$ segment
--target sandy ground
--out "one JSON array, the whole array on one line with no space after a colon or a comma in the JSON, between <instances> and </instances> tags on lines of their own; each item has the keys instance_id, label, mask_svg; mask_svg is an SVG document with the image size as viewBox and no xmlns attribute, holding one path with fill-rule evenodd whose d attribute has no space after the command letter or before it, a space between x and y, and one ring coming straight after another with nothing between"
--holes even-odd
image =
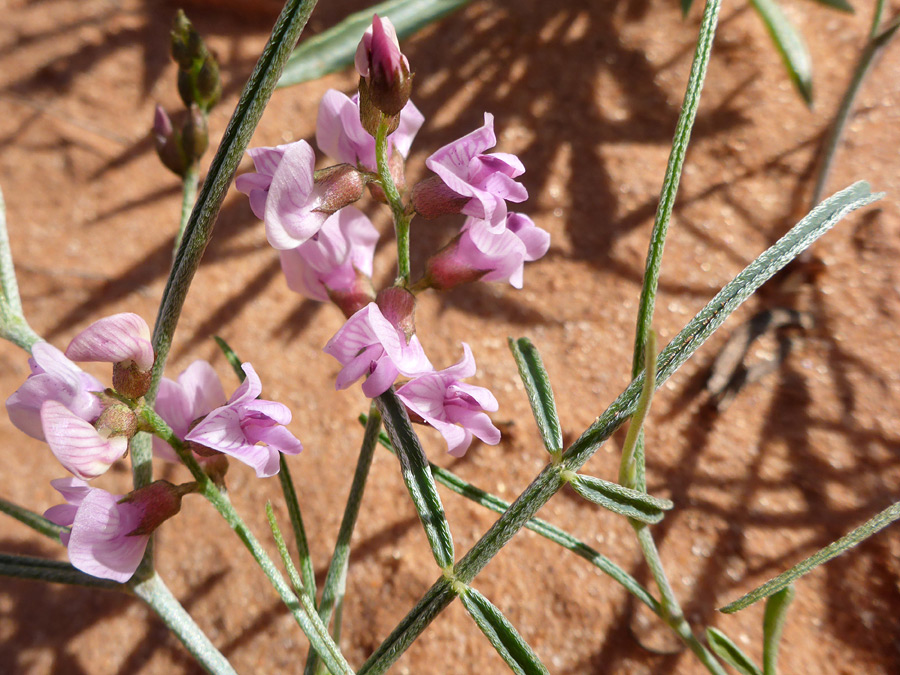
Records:
<instances>
[{"instance_id":1,"label":"sandy ground","mask_svg":"<svg viewBox=\"0 0 900 675\"><path fill-rule=\"evenodd\" d=\"M550 254L528 267L523 291L491 283L421 298L417 321L421 340L438 368L454 363L468 341L480 366L475 382L496 392L505 436L496 448L475 444L463 460L450 459L435 432L421 432L430 459L508 500L523 490L547 461L506 344L507 336L529 336L540 349L555 388L567 441L573 439L627 386L637 300L648 236L699 23L699 6L682 22L676 1L523 2L478 2L403 44L417 76L414 100L428 118L409 157L410 180L422 177L428 153L479 125L485 110L495 114L500 150L520 155L531 198L523 209L553 236ZM702 389L705 372L728 333L766 301L751 300L659 393L648 428L649 491L674 500L677 508L654 530L674 585L694 626L717 625L760 661L762 606L724 617L717 609L854 527L897 499L900 489L897 348L900 289L895 263L900 232L900 43L886 52L862 91L827 192L864 178L889 195L879 204L851 217L814 246L826 269L803 303L817 321L778 372L749 387L722 413L711 410ZM152 321L166 277L180 203L179 184L157 161L148 137L154 103L179 107L165 37L176 5L136 0L10 0L0 30L0 175L27 316L38 331L59 347L100 315L132 310ZM759 20L744 3L726 3L664 260L655 327L663 344L723 285L806 212L814 157L865 38L870 9L850 17L797 0L782 3L808 39L816 69L813 112L795 94ZM185 308L167 373L173 377L196 358L210 358L230 390L235 382L209 336L222 335L260 372L267 397L289 404L306 451L292 462L320 584L328 563L362 433L355 418L367 405L358 388L334 392L337 364L320 350L343 321L337 310L292 295L245 197L230 194ZM473 584L503 610L554 673L700 673L691 654L654 655L641 647L660 643L641 628L643 615L620 587L580 559L525 531L491 562ZM0 673L106 674L198 672L182 647L140 602L111 593L3 579L0 583ZM158 570L241 673L300 672L307 648L304 637L222 521L200 498L187 498L182 513L158 532ZM890 529L801 581L784 635L781 661L783 673L896 673L900 667L900 535ZM351 664L361 664L439 575L392 456L378 451L354 540L341 645ZM217 139L272 24L272 3L198 3L188 11L221 59L226 95L210 121ZM460 605L454 602L395 665L395 673L502 673L506 668ZM64 474L45 446L18 433L3 416L0 423L5 459L1 496L41 512L58 501L48 481ZM628 523L564 491L540 515L582 538L649 584ZM312 138L318 99L328 87L351 91L355 79L347 72L276 92L254 139L255 146ZM267 544L264 503L271 498L283 523L288 522L276 480L258 480L246 466L232 466L228 484L239 511ZM459 556L481 536L496 516L452 494L442 492ZM65 558L65 552L6 517L0 521L0 551ZM413 224L413 269L452 235L458 219ZM28 375L24 354L14 346L0 343L0 395L7 397ZM364 2L322 2L305 35L322 31ZM613 480L623 437L619 434L586 465L587 472ZM376 281L383 284L394 275L388 237L376 256ZM112 491L129 489L125 464L98 481ZM369 206L382 233L391 230L384 210ZM181 480L187 472L161 465L157 475Z\"/></svg>"}]
</instances>

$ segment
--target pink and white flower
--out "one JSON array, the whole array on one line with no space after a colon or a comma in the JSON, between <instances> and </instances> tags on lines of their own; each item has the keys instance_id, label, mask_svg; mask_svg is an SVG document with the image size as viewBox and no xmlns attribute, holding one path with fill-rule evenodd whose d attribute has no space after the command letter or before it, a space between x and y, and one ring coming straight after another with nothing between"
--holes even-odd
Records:
<instances>
[{"instance_id":1,"label":"pink and white flower","mask_svg":"<svg viewBox=\"0 0 900 675\"><path fill-rule=\"evenodd\" d=\"M96 378L84 372L59 350L46 342L36 342L32 348L32 356L29 360L31 373L23 385L6 400L6 407L10 420L16 427L28 435L39 440L45 440L40 413L42 404L46 401L57 401L79 418L88 422L96 420L102 412L102 404L94 392L102 392L105 388Z\"/></svg>"},{"instance_id":2,"label":"pink and white flower","mask_svg":"<svg viewBox=\"0 0 900 675\"><path fill-rule=\"evenodd\" d=\"M337 359L344 367L337 376L336 389L345 389L361 377L368 376L361 388L367 397L373 398L387 391L400 373L410 377L433 370L417 337L413 334L408 340L403 330L389 321L376 303L371 303L352 315L326 345L324 351Z\"/></svg>"},{"instance_id":3,"label":"pink and white flower","mask_svg":"<svg viewBox=\"0 0 900 675\"><path fill-rule=\"evenodd\" d=\"M353 206L342 209L328 218L319 232L298 248L280 252L281 266L287 280L288 287L306 297L322 302L328 301L333 293L342 294L355 294L360 291L360 273L368 280L372 276L374 251L379 235L369 219L360 211ZM371 280L367 286L371 290Z\"/></svg>"},{"instance_id":4,"label":"pink and white flower","mask_svg":"<svg viewBox=\"0 0 900 675\"><path fill-rule=\"evenodd\" d=\"M443 370L421 375L397 389L397 396L413 413L438 430L447 442L449 455L463 457L471 443L473 435L490 445L498 444L501 436L500 431L494 426L486 412L498 410L498 402L488 389L460 382L465 378L473 376L476 371L475 362L468 344L463 343L464 355L460 362Z\"/></svg>"},{"instance_id":5,"label":"pink and white flower","mask_svg":"<svg viewBox=\"0 0 900 675\"><path fill-rule=\"evenodd\" d=\"M213 410L184 436L186 440L226 454L253 467L260 478L277 474L279 470L279 453L294 455L302 451L302 445L284 425L289 424L292 418L290 410L282 404L257 398L262 390L260 379L249 362L241 366L247 377L226 404Z\"/></svg>"},{"instance_id":6,"label":"pink and white flower","mask_svg":"<svg viewBox=\"0 0 900 675\"><path fill-rule=\"evenodd\" d=\"M510 213L505 220L505 227L499 229L486 221L470 217L464 224L458 237L426 262L426 276L430 286L439 290L446 290L462 283L478 280L485 281L508 281L514 288L523 288L524 263L541 258L549 250L550 238L548 233L535 225L530 218L522 214Z\"/></svg>"},{"instance_id":7,"label":"pink and white flower","mask_svg":"<svg viewBox=\"0 0 900 675\"><path fill-rule=\"evenodd\" d=\"M484 151L496 145L496 137L493 126L493 115L485 113L484 126L457 140L439 149L426 160L426 166L436 174L453 195L446 195L449 201L453 196L469 199L461 209L464 214L489 221L494 225L502 224L507 212L506 201L518 203L527 200L528 194L524 186L513 179L525 173L525 167L516 156L508 153L484 154Z\"/></svg>"},{"instance_id":8,"label":"pink and white flower","mask_svg":"<svg viewBox=\"0 0 900 675\"><path fill-rule=\"evenodd\" d=\"M326 91L319 105L316 132L316 142L321 151L340 162L362 167L369 171L376 171L375 139L361 126L358 95L354 95L353 99L334 89ZM414 138L424 122L424 117L410 100L400 112L399 126L389 137L389 154L395 150L405 159L408 155Z\"/></svg>"},{"instance_id":9,"label":"pink and white flower","mask_svg":"<svg viewBox=\"0 0 900 675\"><path fill-rule=\"evenodd\" d=\"M70 561L74 567L90 575L123 583L129 580L140 563L149 540L149 534L133 534L140 526L144 516L141 507L134 503L120 503L122 495L113 495L101 489L91 487L77 477L51 481L51 485L63 495L67 503L52 507L45 512L44 516L58 525L71 527L71 532L61 532L60 538L67 547Z\"/></svg>"},{"instance_id":10,"label":"pink and white flower","mask_svg":"<svg viewBox=\"0 0 900 675\"><path fill-rule=\"evenodd\" d=\"M194 421L207 415L215 409L226 404L227 400L220 379L211 365L203 360L198 360L189 365L176 381L162 377L155 405L155 411L171 428L179 439L184 440ZM155 455L168 461L178 461L178 458L168 443L154 435L153 442L153 450Z\"/></svg>"},{"instance_id":11,"label":"pink and white flower","mask_svg":"<svg viewBox=\"0 0 900 675\"><path fill-rule=\"evenodd\" d=\"M357 48L354 61L357 72L362 78L380 77L391 83L404 68L408 75L409 69L409 63L405 55L401 53L396 30L389 18L380 18L376 13L373 17L373 22L366 30Z\"/></svg>"},{"instance_id":12,"label":"pink and white flower","mask_svg":"<svg viewBox=\"0 0 900 675\"><path fill-rule=\"evenodd\" d=\"M266 233L269 244L280 251L297 247L318 232L330 213L321 210L325 201L315 188L314 177L315 156L312 147L303 140L274 147L251 148L247 152L254 161L257 172L244 174L236 178L235 185L238 190L248 195L252 212L265 222Z\"/></svg>"}]
</instances>

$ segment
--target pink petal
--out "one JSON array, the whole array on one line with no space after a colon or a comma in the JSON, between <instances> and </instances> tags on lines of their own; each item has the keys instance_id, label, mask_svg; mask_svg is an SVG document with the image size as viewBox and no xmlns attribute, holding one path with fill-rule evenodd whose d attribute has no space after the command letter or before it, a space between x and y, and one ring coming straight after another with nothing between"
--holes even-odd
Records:
<instances>
[{"instance_id":1,"label":"pink petal","mask_svg":"<svg viewBox=\"0 0 900 675\"><path fill-rule=\"evenodd\" d=\"M319 281L317 272L307 262L300 250L303 247L309 245L312 241L308 241L299 247L292 249L279 251L280 261L282 271L285 276L288 288L308 298L321 302L327 302L329 298L326 287Z\"/></svg>"},{"instance_id":2,"label":"pink petal","mask_svg":"<svg viewBox=\"0 0 900 675\"><path fill-rule=\"evenodd\" d=\"M311 213L318 205L318 199L314 193L314 171L315 157L312 147L303 140L289 145L273 176L265 206L265 218L267 238L272 246L280 250L293 248L303 243L319 230L327 217L327 214Z\"/></svg>"},{"instance_id":3,"label":"pink petal","mask_svg":"<svg viewBox=\"0 0 900 675\"><path fill-rule=\"evenodd\" d=\"M255 439L284 454L295 455L301 452L303 448L302 444L285 426L275 425L268 428L255 435Z\"/></svg>"},{"instance_id":4,"label":"pink petal","mask_svg":"<svg viewBox=\"0 0 900 675\"><path fill-rule=\"evenodd\" d=\"M81 479L90 480L106 472L113 463L124 455L128 447L128 439L123 436L104 439L91 424L78 417L59 402L49 400L42 405L40 414L45 436L52 452L66 469Z\"/></svg>"},{"instance_id":5,"label":"pink petal","mask_svg":"<svg viewBox=\"0 0 900 675\"><path fill-rule=\"evenodd\" d=\"M398 370L394 363L387 357L383 357L377 361L376 366L362 386L363 393L369 398L373 398L382 394L389 389L396 379L398 374Z\"/></svg>"},{"instance_id":6,"label":"pink petal","mask_svg":"<svg viewBox=\"0 0 900 675\"><path fill-rule=\"evenodd\" d=\"M444 174L467 175L470 160L496 144L496 138L493 128L493 115L485 113L484 126L455 141L439 149L426 160L426 166L444 179ZM445 168L451 170L446 172Z\"/></svg>"},{"instance_id":7,"label":"pink petal","mask_svg":"<svg viewBox=\"0 0 900 675\"><path fill-rule=\"evenodd\" d=\"M208 362L203 360L196 360L184 370L178 379L178 384L186 395L187 409L190 421L207 414L217 407L226 403L226 396L220 380L216 372Z\"/></svg>"},{"instance_id":8,"label":"pink petal","mask_svg":"<svg viewBox=\"0 0 900 675\"><path fill-rule=\"evenodd\" d=\"M127 536L140 523L140 512L132 504L117 504L119 497L95 488L83 501L75 518L68 544L69 557L73 566L90 575L124 583L132 576L140 562L150 536Z\"/></svg>"},{"instance_id":9,"label":"pink petal","mask_svg":"<svg viewBox=\"0 0 900 675\"><path fill-rule=\"evenodd\" d=\"M141 317L132 313L121 313L98 320L73 338L64 355L75 361L95 361L115 363L125 363L133 361L142 370L149 370L154 364L154 355L149 327Z\"/></svg>"},{"instance_id":10,"label":"pink petal","mask_svg":"<svg viewBox=\"0 0 900 675\"><path fill-rule=\"evenodd\" d=\"M461 360L455 364L439 372L446 380L458 380L473 376L476 372L476 364L471 349L467 343L463 342L462 345L464 354Z\"/></svg>"}]
</instances>

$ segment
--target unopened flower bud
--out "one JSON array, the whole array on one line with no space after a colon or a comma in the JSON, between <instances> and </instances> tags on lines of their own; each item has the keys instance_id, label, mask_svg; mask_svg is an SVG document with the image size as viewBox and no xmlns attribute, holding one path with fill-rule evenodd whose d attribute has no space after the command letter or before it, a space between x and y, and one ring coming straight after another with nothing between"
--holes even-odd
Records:
<instances>
[{"instance_id":1,"label":"unopened flower bud","mask_svg":"<svg viewBox=\"0 0 900 675\"><path fill-rule=\"evenodd\" d=\"M187 167L187 162L182 151L180 135L174 129L170 118L163 108L157 104L155 112L153 129L156 151L163 165L177 175L183 176Z\"/></svg>"},{"instance_id":2,"label":"unopened flower bud","mask_svg":"<svg viewBox=\"0 0 900 675\"><path fill-rule=\"evenodd\" d=\"M367 181L363 174L349 164L340 164L314 172L315 193L320 196L320 202L315 211L331 214L359 200L362 196Z\"/></svg>"},{"instance_id":3,"label":"unopened flower bud","mask_svg":"<svg viewBox=\"0 0 900 675\"><path fill-rule=\"evenodd\" d=\"M412 84L408 61L400 50L396 31L389 19L382 19L374 14L372 26L365 33L358 47L355 60L357 70L365 82L368 102L388 117L397 116L409 100ZM361 111L363 99L361 90Z\"/></svg>"},{"instance_id":4,"label":"unopened flower bud","mask_svg":"<svg viewBox=\"0 0 900 675\"><path fill-rule=\"evenodd\" d=\"M137 526L132 531L128 532L127 536L149 535L165 521L180 512L182 496L196 490L196 483L175 486L164 480L158 480L145 487L135 490L123 497L118 503L129 503L137 507L140 513L140 519Z\"/></svg>"},{"instance_id":5,"label":"unopened flower bud","mask_svg":"<svg viewBox=\"0 0 900 675\"><path fill-rule=\"evenodd\" d=\"M179 93L187 108L196 103L202 111L207 112L217 103L221 96L221 85L218 64L195 29L182 10L178 10L171 33L171 53L179 68L177 80Z\"/></svg>"},{"instance_id":6,"label":"unopened flower bud","mask_svg":"<svg viewBox=\"0 0 900 675\"><path fill-rule=\"evenodd\" d=\"M181 142L182 152L189 162L197 162L207 150L209 143L208 125L206 116L197 105L192 104L189 115L182 129Z\"/></svg>"},{"instance_id":7,"label":"unopened flower bud","mask_svg":"<svg viewBox=\"0 0 900 675\"><path fill-rule=\"evenodd\" d=\"M104 438L123 436L130 439L138 432L138 420L136 414L127 405L120 403L115 403L105 408L94 425L100 435Z\"/></svg>"},{"instance_id":8,"label":"unopened flower bud","mask_svg":"<svg viewBox=\"0 0 900 675\"><path fill-rule=\"evenodd\" d=\"M404 333L408 342L415 334L415 323L414 319L416 303L415 295L405 288L394 286L382 290L377 294L376 302L384 317L392 324Z\"/></svg>"},{"instance_id":9,"label":"unopened flower bud","mask_svg":"<svg viewBox=\"0 0 900 675\"><path fill-rule=\"evenodd\" d=\"M411 201L416 213L427 219L432 219L445 215L461 213L463 209L472 198L460 195L449 188L439 176L432 176L414 185L412 190Z\"/></svg>"}]
</instances>

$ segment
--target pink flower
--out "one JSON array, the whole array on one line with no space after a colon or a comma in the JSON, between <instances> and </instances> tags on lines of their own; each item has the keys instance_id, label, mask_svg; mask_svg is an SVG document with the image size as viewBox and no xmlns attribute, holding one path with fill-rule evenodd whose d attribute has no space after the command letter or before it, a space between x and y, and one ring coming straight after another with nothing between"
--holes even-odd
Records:
<instances>
[{"instance_id":1,"label":"pink flower","mask_svg":"<svg viewBox=\"0 0 900 675\"><path fill-rule=\"evenodd\" d=\"M196 360L178 378L178 382L162 377L155 405L155 411L170 426L177 437L184 440L194 420L204 417L217 408L226 404L226 397L218 376L208 361ZM177 457L168 443L154 435L153 442L153 450L155 455L168 461L178 461Z\"/></svg>"},{"instance_id":2,"label":"pink flower","mask_svg":"<svg viewBox=\"0 0 900 675\"><path fill-rule=\"evenodd\" d=\"M311 299L323 302L330 300L330 293L353 294L359 290L359 273L370 279L372 272L374 251L379 235L370 221L361 211L351 206L343 209L328 218L320 231L312 238L295 249L281 252L281 265L286 277L289 288Z\"/></svg>"},{"instance_id":3,"label":"pink flower","mask_svg":"<svg viewBox=\"0 0 900 675\"><path fill-rule=\"evenodd\" d=\"M486 221L470 217L463 225L460 235L426 262L426 275L429 285L439 290L446 290L462 283L478 280L485 281L509 281L514 288L523 288L524 262L537 260L545 254L549 248L550 238L548 233L535 225L531 219L521 214L511 213L506 216L505 228L499 229Z\"/></svg>"},{"instance_id":4,"label":"pink flower","mask_svg":"<svg viewBox=\"0 0 900 675\"><path fill-rule=\"evenodd\" d=\"M490 221L494 225L501 223L507 214L506 201L519 203L527 199L527 189L513 179L524 173L525 168L515 155L504 153L483 154L485 150L496 145L496 137L493 128L493 115L485 113L485 123L483 127L439 149L426 160L426 164L456 196L470 198L460 211L464 214Z\"/></svg>"},{"instance_id":5,"label":"pink flower","mask_svg":"<svg viewBox=\"0 0 900 675\"><path fill-rule=\"evenodd\" d=\"M149 327L141 317L132 313L121 313L98 320L74 337L66 350L65 356L74 361L85 361L119 363L127 366L133 363L142 371L150 371L154 362L154 354Z\"/></svg>"},{"instance_id":6,"label":"pink flower","mask_svg":"<svg viewBox=\"0 0 900 675\"><path fill-rule=\"evenodd\" d=\"M352 315L326 345L324 351L334 357L344 366L336 379L336 389L344 389L363 376L368 376L361 388L367 397L373 398L388 390L400 372L409 377L433 370L417 337L413 334L408 340L403 330L390 322L375 303L371 303Z\"/></svg>"},{"instance_id":7,"label":"pink flower","mask_svg":"<svg viewBox=\"0 0 900 675\"><path fill-rule=\"evenodd\" d=\"M497 401L488 389L463 383L461 379L473 376L477 370L469 345L463 342L464 356L460 362L444 370L425 374L412 380L397 390L397 396L411 411L436 428L446 440L449 454L458 457L463 456L471 443L473 435L492 446L499 442L501 434L484 411L496 411L499 407Z\"/></svg>"},{"instance_id":8,"label":"pink flower","mask_svg":"<svg viewBox=\"0 0 900 675\"><path fill-rule=\"evenodd\" d=\"M293 455L302 451L302 444L283 426L291 422L291 411L282 404L257 398L262 390L260 379L248 362L241 365L247 377L225 404L212 411L185 436L185 440L190 441L233 457L253 467L260 478L277 474L279 470L279 452Z\"/></svg>"},{"instance_id":9,"label":"pink flower","mask_svg":"<svg viewBox=\"0 0 900 675\"><path fill-rule=\"evenodd\" d=\"M321 100L318 113L316 133L316 141L320 150L340 162L362 167L369 171L376 171L375 141L372 135L365 131L360 121L358 94L351 98L334 89L327 91ZM408 156L413 139L424 122L424 117L412 102L408 102L400 113L399 125L396 131L389 136L389 151L395 149L404 158Z\"/></svg>"},{"instance_id":10,"label":"pink flower","mask_svg":"<svg viewBox=\"0 0 900 675\"><path fill-rule=\"evenodd\" d=\"M253 213L265 222L267 239L274 248L281 250L294 248L306 241L319 230L329 214L321 210L325 201L315 188L314 179L315 154L312 148L305 140L273 147L254 148L247 151L254 163L257 173L244 174L236 178L235 185L238 190L248 195Z\"/></svg>"},{"instance_id":11,"label":"pink flower","mask_svg":"<svg viewBox=\"0 0 900 675\"><path fill-rule=\"evenodd\" d=\"M81 370L59 350L46 342L36 342L32 348L32 357L29 361L31 373L23 385L7 399L6 406L9 417L14 426L33 438L45 440L40 414L42 404L47 400L57 401L79 418L91 423L98 418L102 410L101 400L92 392L102 392L105 388L97 379Z\"/></svg>"},{"instance_id":12,"label":"pink flower","mask_svg":"<svg viewBox=\"0 0 900 675\"><path fill-rule=\"evenodd\" d=\"M82 480L91 480L105 473L114 462L124 456L128 448L129 436L123 435L106 436L108 432L102 433L90 423L82 419L61 403L54 400L47 400L41 405L40 416L45 439L54 455L67 470Z\"/></svg>"},{"instance_id":13,"label":"pink flower","mask_svg":"<svg viewBox=\"0 0 900 675\"><path fill-rule=\"evenodd\" d=\"M67 546L70 560L73 566L90 575L124 583L132 576L141 561L149 539L149 534L132 534L140 527L143 517L142 509L135 503L120 503L121 496L111 494L101 489L89 487L85 482L77 478L51 480L51 485L61 493L68 504L51 507L43 515L58 525L71 527L71 533L63 532L60 536L63 544Z\"/></svg>"},{"instance_id":14,"label":"pink flower","mask_svg":"<svg viewBox=\"0 0 900 675\"><path fill-rule=\"evenodd\" d=\"M364 78L377 76L371 71L378 71L380 75L390 82L404 66L408 73L409 63L405 56L401 53L396 30L389 18L381 19L376 13L373 17L373 23L366 30L357 48L355 59L356 71Z\"/></svg>"}]
</instances>

